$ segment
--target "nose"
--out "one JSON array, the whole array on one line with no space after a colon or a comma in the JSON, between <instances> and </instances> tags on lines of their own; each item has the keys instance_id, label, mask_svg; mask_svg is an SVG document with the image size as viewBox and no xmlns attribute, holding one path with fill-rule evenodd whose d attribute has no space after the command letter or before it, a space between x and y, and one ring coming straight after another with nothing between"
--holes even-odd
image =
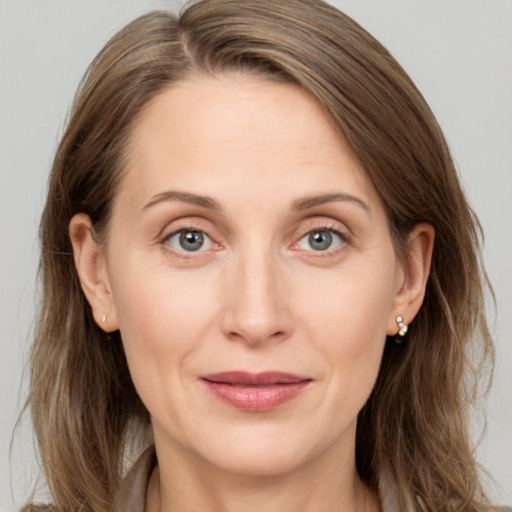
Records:
<instances>
[{"instance_id":1,"label":"nose","mask_svg":"<svg viewBox=\"0 0 512 512\"><path fill-rule=\"evenodd\" d=\"M286 284L286 271L280 267L276 257L259 252L251 251L251 253L240 257L228 274L223 286L224 306L221 316L221 327L225 336L234 341L243 342L251 346L256 347L273 342L282 341L290 337L293 327L290 296Z\"/></svg>"}]
</instances>

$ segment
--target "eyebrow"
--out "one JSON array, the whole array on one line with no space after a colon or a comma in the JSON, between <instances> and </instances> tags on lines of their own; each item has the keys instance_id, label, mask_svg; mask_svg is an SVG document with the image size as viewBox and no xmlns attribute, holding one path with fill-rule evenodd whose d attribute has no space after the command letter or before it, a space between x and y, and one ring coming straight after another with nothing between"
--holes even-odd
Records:
<instances>
[{"instance_id":1,"label":"eyebrow","mask_svg":"<svg viewBox=\"0 0 512 512\"><path fill-rule=\"evenodd\" d=\"M298 199L293 203L293 208L297 210L303 210L311 208L331 202L338 201L346 201L351 202L363 208L365 211L370 212L369 206L363 201L357 197L350 194L342 193L329 193L320 195L307 197Z\"/></svg>"},{"instance_id":2,"label":"eyebrow","mask_svg":"<svg viewBox=\"0 0 512 512\"><path fill-rule=\"evenodd\" d=\"M187 192L173 191L166 191L152 197L150 201L143 207L143 210L165 201L178 201L213 210L221 210L220 204L212 198Z\"/></svg>"},{"instance_id":3,"label":"eyebrow","mask_svg":"<svg viewBox=\"0 0 512 512\"><path fill-rule=\"evenodd\" d=\"M155 205L165 201L179 201L212 210L219 211L222 209L219 203L210 197L187 192L173 191L168 191L154 195L151 199L143 208L143 211ZM353 203L363 208L367 213L371 210L366 203L357 197L350 194L342 193L329 193L327 194L317 195L300 198L293 202L292 208L299 211L308 209L331 202L340 201L345 201Z\"/></svg>"}]
</instances>

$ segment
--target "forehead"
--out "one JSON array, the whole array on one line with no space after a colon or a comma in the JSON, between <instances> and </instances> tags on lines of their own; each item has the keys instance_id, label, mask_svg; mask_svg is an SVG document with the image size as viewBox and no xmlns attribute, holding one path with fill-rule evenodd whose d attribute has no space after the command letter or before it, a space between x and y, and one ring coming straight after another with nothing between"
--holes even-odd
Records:
<instances>
[{"instance_id":1,"label":"forehead","mask_svg":"<svg viewBox=\"0 0 512 512\"><path fill-rule=\"evenodd\" d=\"M137 196L151 195L168 186L201 189L209 193L225 186L233 186L243 181L249 189L267 187L271 191L280 190L284 193L297 180L310 189L320 188L327 182L334 186L363 189L366 194L374 194L365 173L345 140L335 129L326 114L313 98L294 85L271 82L258 78L236 75L216 77L199 77L176 84L152 99L136 120L130 139L121 193L131 192Z\"/></svg>"}]
</instances>

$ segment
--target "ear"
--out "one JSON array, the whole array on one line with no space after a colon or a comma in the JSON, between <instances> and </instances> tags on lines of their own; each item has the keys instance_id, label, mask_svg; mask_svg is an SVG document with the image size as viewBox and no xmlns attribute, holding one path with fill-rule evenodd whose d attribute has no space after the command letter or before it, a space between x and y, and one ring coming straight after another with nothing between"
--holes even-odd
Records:
<instances>
[{"instance_id":1,"label":"ear","mask_svg":"<svg viewBox=\"0 0 512 512\"><path fill-rule=\"evenodd\" d=\"M409 235L406 253L404 261L398 263L399 269L396 273L397 279L395 296L387 325L387 335L392 336L396 335L399 329L396 319L399 315L403 317L404 323L410 324L418 312L423 302L427 283L429 275L435 236L435 230L430 224L422 223L415 226Z\"/></svg>"},{"instance_id":2,"label":"ear","mask_svg":"<svg viewBox=\"0 0 512 512\"><path fill-rule=\"evenodd\" d=\"M118 329L117 320L107 269L105 256L102 249L93 237L94 229L88 215L80 213L74 216L71 220L69 226L69 232L72 244L75 265L80 281L82 289L92 309L94 319L99 327L106 332L111 332Z\"/></svg>"}]
</instances>

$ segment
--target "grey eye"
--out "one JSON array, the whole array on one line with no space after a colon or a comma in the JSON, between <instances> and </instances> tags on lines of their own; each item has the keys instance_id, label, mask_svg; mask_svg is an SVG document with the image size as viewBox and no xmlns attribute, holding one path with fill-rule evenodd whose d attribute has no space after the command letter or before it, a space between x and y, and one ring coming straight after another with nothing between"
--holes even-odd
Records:
<instances>
[{"instance_id":1,"label":"grey eye","mask_svg":"<svg viewBox=\"0 0 512 512\"><path fill-rule=\"evenodd\" d=\"M320 230L312 231L301 238L298 244L300 248L304 250L325 251L333 248L343 243L343 235L340 234L333 230L327 229L322 229Z\"/></svg>"},{"instance_id":2,"label":"grey eye","mask_svg":"<svg viewBox=\"0 0 512 512\"><path fill-rule=\"evenodd\" d=\"M322 251L327 249L331 246L333 237L331 233L327 231L316 231L318 232L313 232L308 235L308 242L311 248L318 251Z\"/></svg>"},{"instance_id":3,"label":"grey eye","mask_svg":"<svg viewBox=\"0 0 512 512\"><path fill-rule=\"evenodd\" d=\"M194 252L207 248L211 245L211 241L207 235L200 231L190 230L181 230L168 237L168 243L175 249L179 251Z\"/></svg>"},{"instance_id":4,"label":"grey eye","mask_svg":"<svg viewBox=\"0 0 512 512\"><path fill-rule=\"evenodd\" d=\"M196 251L202 248L204 241L204 237L202 233L195 231L188 232L184 232L180 233L179 242L182 248L188 251Z\"/></svg>"}]
</instances>

